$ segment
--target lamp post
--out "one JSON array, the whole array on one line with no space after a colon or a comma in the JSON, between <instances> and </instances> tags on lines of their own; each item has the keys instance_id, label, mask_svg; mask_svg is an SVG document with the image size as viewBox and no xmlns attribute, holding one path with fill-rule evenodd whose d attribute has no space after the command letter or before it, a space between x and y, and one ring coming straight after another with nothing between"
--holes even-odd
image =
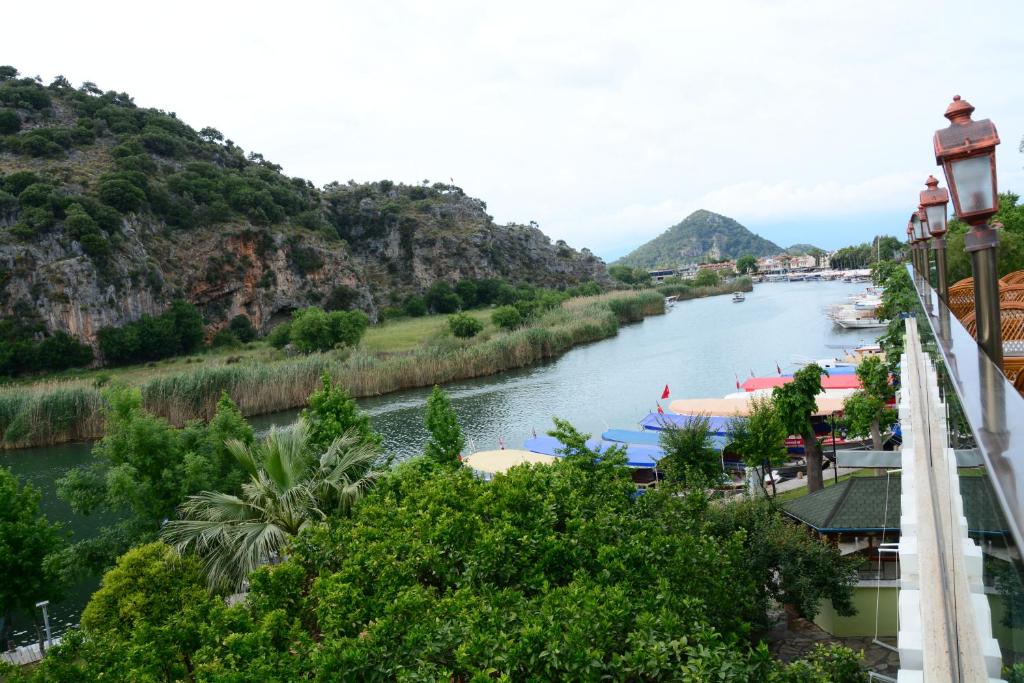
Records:
<instances>
[{"instance_id":1,"label":"lamp post","mask_svg":"<svg viewBox=\"0 0 1024 683\"><path fill-rule=\"evenodd\" d=\"M906 229L907 237L907 242L911 259L911 263L915 274L918 272L918 266L917 251L914 242L914 236L913 227L909 221Z\"/></svg>"},{"instance_id":2,"label":"lamp post","mask_svg":"<svg viewBox=\"0 0 1024 683\"><path fill-rule=\"evenodd\" d=\"M938 180L931 174L926 181L926 190L920 192L920 202L926 214L927 225L932 238L931 244L935 254L938 292L943 302L948 303L948 288L947 267L944 236L947 231L947 205L950 197L946 190L938 188Z\"/></svg>"},{"instance_id":3,"label":"lamp post","mask_svg":"<svg viewBox=\"0 0 1024 683\"><path fill-rule=\"evenodd\" d=\"M983 347L993 362L1002 367L1003 355L998 290L997 253L998 240L995 231L987 222L998 210L998 196L995 160L995 147L1000 141L994 124L988 119L974 121L971 117L974 107L956 95L944 114L951 124L946 128L935 131L934 140L936 163L942 166L951 192L956 216L972 226L965 238L965 249L971 256L973 275L978 344Z\"/></svg>"},{"instance_id":4,"label":"lamp post","mask_svg":"<svg viewBox=\"0 0 1024 683\"><path fill-rule=\"evenodd\" d=\"M918 210L911 214L910 223L914 234L915 246L919 252L919 275L930 287L930 265L928 253L928 242L930 238L928 230L926 218L923 210L919 205Z\"/></svg>"}]
</instances>

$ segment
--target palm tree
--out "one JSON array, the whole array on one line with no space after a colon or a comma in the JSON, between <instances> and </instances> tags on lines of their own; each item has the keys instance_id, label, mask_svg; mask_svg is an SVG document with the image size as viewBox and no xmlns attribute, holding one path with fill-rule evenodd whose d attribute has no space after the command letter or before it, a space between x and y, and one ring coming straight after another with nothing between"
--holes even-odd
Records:
<instances>
[{"instance_id":1,"label":"palm tree","mask_svg":"<svg viewBox=\"0 0 1024 683\"><path fill-rule=\"evenodd\" d=\"M202 558L211 588L238 589L249 573L260 565L278 561L288 541L309 524L324 520L332 513L347 513L351 507L372 485L381 472L373 470L379 455L378 446L362 442L357 431L351 430L334 440L318 458L308 450L309 431L306 421L302 420L289 429L273 428L263 441L249 447L236 439L226 442L227 447L249 476L239 496L208 491L191 496L178 507L180 519L167 522L161 537L180 552L193 550Z\"/></svg>"}]
</instances>

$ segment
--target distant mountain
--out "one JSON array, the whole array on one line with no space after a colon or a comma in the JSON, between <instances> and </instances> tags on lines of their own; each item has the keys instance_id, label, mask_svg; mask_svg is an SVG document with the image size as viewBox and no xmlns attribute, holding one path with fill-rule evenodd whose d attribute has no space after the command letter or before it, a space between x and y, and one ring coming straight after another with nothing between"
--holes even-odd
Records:
<instances>
[{"instance_id":1,"label":"distant mountain","mask_svg":"<svg viewBox=\"0 0 1024 683\"><path fill-rule=\"evenodd\" d=\"M619 259L616 263L633 267L650 268L661 266L675 266L701 262L706 260L731 259L746 254L757 256L770 256L783 252L778 245L755 234L733 219L705 210L698 210L657 237Z\"/></svg>"},{"instance_id":2,"label":"distant mountain","mask_svg":"<svg viewBox=\"0 0 1024 683\"><path fill-rule=\"evenodd\" d=\"M806 243L798 243L788 247L783 251L788 255L793 256L797 256L810 253L815 250L824 251L814 245Z\"/></svg>"}]
</instances>

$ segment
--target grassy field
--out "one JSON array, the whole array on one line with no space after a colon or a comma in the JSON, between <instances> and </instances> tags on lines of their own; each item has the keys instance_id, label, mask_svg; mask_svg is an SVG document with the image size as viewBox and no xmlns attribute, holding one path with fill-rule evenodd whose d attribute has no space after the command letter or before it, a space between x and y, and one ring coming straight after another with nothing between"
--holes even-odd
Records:
<instances>
[{"instance_id":1,"label":"grassy field","mask_svg":"<svg viewBox=\"0 0 1024 683\"><path fill-rule=\"evenodd\" d=\"M102 435L103 387L116 383L139 388L145 408L179 425L193 419L209 419L222 392L230 395L244 415L256 415L303 406L326 372L353 396L362 397L476 377L527 366L560 355L576 345L615 336L620 325L665 312L661 294L648 290L614 292L594 297L571 299L533 321L530 325L506 333L490 324L490 310L471 313L486 324L482 332L472 339L456 339L448 333L446 316L397 321L370 329L359 347L292 357L259 341L241 349L221 350L139 366L75 373L0 388L0 438L5 449L96 438Z\"/></svg>"},{"instance_id":2,"label":"grassy field","mask_svg":"<svg viewBox=\"0 0 1024 683\"><path fill-rule=\"evenodd\" d=\"M394 353L411 351L428 341L443 336L447 333L447 316L437 315L402 319L369 328L361 344L361 348L372 353ZM491 309L468 311L467 314L485 324L485 328L482 334L487 334L494 329L491 322Z\"/></svg>"}]
</instances>

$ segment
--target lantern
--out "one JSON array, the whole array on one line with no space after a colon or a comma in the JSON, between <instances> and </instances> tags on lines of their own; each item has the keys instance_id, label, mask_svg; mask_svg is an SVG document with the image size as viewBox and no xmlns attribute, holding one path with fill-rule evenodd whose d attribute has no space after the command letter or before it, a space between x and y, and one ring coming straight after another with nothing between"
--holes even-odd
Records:
<instances>
[{"instance_id":1,"label":"lantern","mask_svg":"<svg viewBox=\"0 0 1024 683\"><path fill-rule=\"evenodd\" d=\"M919 193L920 203L925 212L929 231L932 237L940 238L944 236L947 230L947 208L949 197L947 190L938 188L938 181L935 177L930 175L926 181L927 189Z\"/></svg>"},{"instance_id":2,"label":"lantern","mask_svg":"<svg viewBox=\"0 0 1024 683\"><path fill-rule=\"evenodd\" d=\"M934 148L937 164L942 166L951 192L956 216L973 225L982 224L998 210L998 203L995 158L995 147L1000 141L994 124L989 119L974 121L971 117L974 107L956 95L944 114L951 123L947 128L936 131L934 138Z\"/></svg>"}]
</instances>

